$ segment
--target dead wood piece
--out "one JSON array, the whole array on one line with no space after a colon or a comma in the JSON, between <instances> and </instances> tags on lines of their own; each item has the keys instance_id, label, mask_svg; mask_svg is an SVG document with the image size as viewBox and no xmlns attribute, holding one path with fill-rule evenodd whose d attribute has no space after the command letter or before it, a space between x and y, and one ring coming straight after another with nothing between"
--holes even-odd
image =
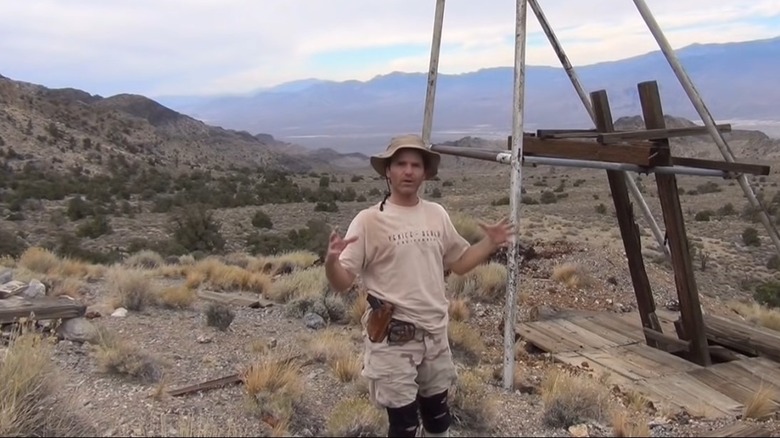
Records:
<instances>
[{"instance_id":1,"label":"dead wood piece","mask_svg":"<svg viewBox=\"0 0 780 438\"><path fill-rule=\"evenodd\" d=\"M173 397L219 388L233 384L241 383L242 379L238 373L227 376L192 385L187 386L167 392Z\"/></svg>"},{"instance_id":2,"label":"dead wood piece","mask_svg":"<svg viewBox=\"0 0 780 438\"><path fill-rule=\"evenodd\" d=\"M0 323L13 323L22 318L28 318L38 320L65 319L80 317L84 316L86 312L86 306L70 299L48 297L32 299L27 299L17 296L10 296L0 301Z\"/></svg>"}]
</instances>

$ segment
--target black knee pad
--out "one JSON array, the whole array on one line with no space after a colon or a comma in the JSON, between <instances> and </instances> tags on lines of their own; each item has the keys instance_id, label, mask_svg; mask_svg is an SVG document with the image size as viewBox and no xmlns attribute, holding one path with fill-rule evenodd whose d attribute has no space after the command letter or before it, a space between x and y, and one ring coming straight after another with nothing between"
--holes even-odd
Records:
<instances>
[{"instance_id":1,"label":"black knee pad","mask_svg":"<svg viewBox=\"0 0 780 438\"><path fill-rule=\"evenodd\" d=\"M388 437L415 437L419 425L418 408L419 406L417 400L407 405L397 408L387 408L389 424Z\"/></svg>"},{"instance_id":2,"label":"black knee pad","mask_svg":"<svg viewBox=\"0 0 780 438\"><path fill-rule=\"evenodd\" d=\"M429 397L418 396L418 399L422 421L425 430L434 433L442 433L448 430L451 424L451 415L447 399L448 391L443 392Z\"/></svg>"}]
</instances>

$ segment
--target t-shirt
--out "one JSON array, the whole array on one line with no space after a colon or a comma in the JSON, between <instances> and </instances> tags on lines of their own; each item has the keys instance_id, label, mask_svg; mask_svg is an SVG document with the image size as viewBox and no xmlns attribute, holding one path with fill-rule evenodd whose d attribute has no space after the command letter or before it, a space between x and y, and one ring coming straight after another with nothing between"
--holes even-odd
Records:
<instances>
[{"instance_id":1,"label":"t-shirt","mask_svg":"<svg viewBox=\"0 0 780 438\"><path fill-rule=\"evenodd\" d=\"M421 199L416 206L407 207L385 202L383 212L376 204L358 213L351 223L345 235L345 239L358 235L358 240L348 245L339 258L345 269L361 278L369 294L395 305L394 318L411 323L431 333L446 329L449 303L445 291L444 269L461 257L470 245L468 241L458 234L447 212L440 204Z\"/></svg>"}]
</instances>

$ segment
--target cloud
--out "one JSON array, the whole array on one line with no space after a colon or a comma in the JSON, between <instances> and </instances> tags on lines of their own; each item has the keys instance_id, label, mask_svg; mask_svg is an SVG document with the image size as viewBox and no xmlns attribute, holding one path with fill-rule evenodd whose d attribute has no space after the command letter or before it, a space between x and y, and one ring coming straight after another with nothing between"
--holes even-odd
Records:
<instances>
[{"instance_id":1,"label":"cloud","mask_svg":"<svg viewBox=\"0 0 780 438\"><path fill-rule=\"evenodd\" d=\"M428 67L435 0L265 0L261 1L215 0L29 0L3 2L0 12L0 74L53 87L75 87L106 95L129 91L148 95L246 92L292 80L314 77L338 80L365 79L394 70L426 71ZM574 2L569 0L548 0L540 3L573 63L580 65L622 58L658 49L633 3L613 0ZM513 63L515 0L447 0L440 67L443 72L456 73ZM780 5L776 0L762 0L714 3L710 0L655 0L649 5L674 48L697 42L723 42L776 36ZM559 65L530 8L528 12L529 44L526 58L529 64Z\"/></svg>"}]
</instances>

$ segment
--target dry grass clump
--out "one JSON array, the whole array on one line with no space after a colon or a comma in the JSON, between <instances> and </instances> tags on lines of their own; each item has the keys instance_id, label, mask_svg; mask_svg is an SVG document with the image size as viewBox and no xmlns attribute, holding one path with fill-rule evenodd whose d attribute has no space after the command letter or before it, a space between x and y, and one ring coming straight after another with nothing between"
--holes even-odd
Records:
<instances>
[{"instance_id":1,"label":"dry grass clump","mask_svg":"<svg viewBox=\"0 0 780 438\"><path fill-rule=\"evenodd\" d=\"M551 278L556 281L563 284L568 288L575 289L581 289L589 287L593 284L593 280L581 266L577 264L567 263L554 268Z\"/></svg>"},{"instance_id":2,"label":"dry grass clump","mask_svg":"<svg viewBox=\"0 0 780 438\"><path fill-rule=\"evenodd\" d=\"M163 379L165 365L161 359L145 352L136 346L128 342L118 335L103 328L99 328L98 342L95 353L100 370L105 373L131 378L145 384L158 383Z\"/></svg>"},{"instance_id":3,"label":"dry grass clump","mask_svg":"<svg viewBox=\"0 0 780 438\"><path fill-rule=\"evenodd\" d=\"M161 290L158 295L157 300L162 307L172 309L186 309L191 308L197 298L195 291L185 285L167 287Z\"/></svg>"},{"instance_id":4,"label":"dry grass clump","mask_svg":"<svg viewBox=\"0 0 780 438\"><path fill-rule=\"evenodd\" d=\"M134 269L129 269L118 266L113 266L109 270L106 276L109 289L115 299L115 303L117 307L123 307L129 310L135 311L139 311L157 302L157 295L152 282L148 275L142 271Z\"/></svg>"},{"instance_id":5,"label":"dry grass clump","mask_svg":"<svg viewBox=\"0 0 780 438\"><path fill-rule=\"evenodd\" d=\"M328 435L334 437L352 437L375 436L382 436L386 434L386 422L385 413L372 404L367 398L358 396L345 399L337 404L328 416L327 427Z\"/></svg>"},{"instance_id":6,"label":"dry grass clump","mask_svg":"<svg viewBox=\"0 0 780 438\"><path fill-rule=\"evenodd\" d=\"M452 297L466 297L476 301L487 302L495 302L503 298L506 289L507 277L507 270L505 266L499 263L493 262L489 262L478 266L468 273L464 275L450 274L447 280L447 287Z\"/></svg>"},{"instance_id":7,"label":"dry grass clump","mask_svg":"<svg viewBox=\"0 0 780 438\"><path fill-rule=\"evenodd\" d=\"M289 274L296 270L312 268L318 262L320 258L316 253L306 250L293 250L256 259L250 263L249 269L253 271L260 271L272 275Z\"/></svg>"},{"instance_id":8,"label":"dry grass clump","mask_svg":"<svg viewBox=\"0 0 780 438\"><path fill-rule=\"evenodd\" d=\"M61 258L49 250L41 247L30 247L22 253L18 261L17 266L28 270L36 274L53 277L75 277L87 280L99 278L103 276L105 267L101 265L94 265L86 263L82 261L69 258Z\"/></svg>"},{"instance_id":9,"label":"dry grass clump","mask_svg":"<svg viewBox=\"0 0 780 438\"><path fill-rule=\"evenodd\" d=\"M540 389L544 408L542 415L544 421L549 427L564 428L589 421L602 422L610 411L611 405L609 390L597 381L589 377L576 375L556 367L550 369L545 375Z\"/></svg>"},{"instance_id":10,"label":"dry grass clump","mask_svg":"<svg viewBox=\"0 0 780 438\"><path fill-rule=\"evenodd\" d=\"M319 332L313 337L309 343L308 355L315 361L327 364L338 379L342 382L351 382L357 380L360 376L363 364L362 357L353 351L353 346L346 334L342 334L333 329L329 328Z\"/></svg>"},{"instance_id":11,"label":"dry grass clump","mask_svg":"<svg viewBox=\"0 0 780 438\"><path fill-rule=\"evenodd\" d=\"M470 311L469 302L468 298L455 297L450 300L448 312L449 316L452 321L464 322L468 320L470 316Z\"/></svg>"},{"instance_id":12,"label":"dry grass clump","mask_svg":"<svg viewBox=\"0 0 780 438\"><path fill-rule=\"evenodd\" d=\"M301 405L301 401L305 388L304 377L301 371L301 366L295 359L281 358L274 355L269 355L262 358L242 372L241 376L249 400L250 408L255 415L273 429L278 436L282 436L290 425L297 408Z\"/></svg>"},{"instance_id":13,"label":"dry grass clump","mask_svg":"<svg viewBox=\"0 0 780 438\"><path fill-rule=\"evenodd\" d=\"M79 411L79 407L73 398L65 396L62 390L62 378L51 359L52 350L49 342L33 332L15 332L12 337L7 350L0 360L0 425L0 436L96 436L97 431Z\"/></svg>"},{"instance_id":14,"label":"dry grass clump","mask_svg":"<svg viewBox=\"0 0 780 438\"><path fill-rule=\"evenodd\" d=\"M347 311L349 319L349 323L355 325L360 325L363 317L369 306L367 299L367 291L363 289L359 289L355 294L355 296L349 305Z\"/></svg>"},{"instance_id":15,"label":"dry grass clump","mask_svg":"<svg viewBox=\"0 0 780 438\"><path fill-rule=\"evenodd\" d=\"M220 303L211 302L205 310L206 322L208 326L217 328L222 331L227 330L235 318L235 312L227 305Z\"/></svg>"},{"instance_id":16,"label":"dry grass clump","mask_svg":"<svg viewBox=\"0 0 780 438\"><path fill-rule=\"evenodd\" d=\"M483 433L490 431L498 419L499 409L497 400L489 395L487 377L475 369L468 369L460 373L455 386L450 393L451 412L453 417L454 423L460 427Z\"/></svg>"},{"instance_id":17,"label":"dry grass clump","mask_svg":"<svg viewBox=\"0 0 780 438\"><path fill-rule=\"evenodd\" d=\"M772 414L777 408L777 404L773 401L777 395L771 386L765 386L762 384L759 388L747 402L744 409L743 418L762 419Z\"/></svg>"},{"instance_id":18,"label":"dry grass clump","mask_svg":"<svg viewBox=\"0 0 780 438\"><path fill-rule=\"evenodd\" d=\"M612 412L611 420L613 436L618 437L648 437L652 436L648 423L648 419L646 415L638 412L633 412L623 409L617 409Z\"/></svg>"},{"instance_id":19,"label":"dry grass clump","mask_svg":"<svg viewBox=\"0 0 780 438\"><path fill-rule=\"evenodd\" d=\"M780 309L770 308L755 302L748 303L734 300L726 304L727 306L734 311L750 322L770 329L780 331Z\"/></svg>"},{"instance_id":20,"label":"dry grass clump","mask_svg":"<svg viewBox=\"0 0 780 438\"><path fill-rule=\"evenodd\" d=\"M463 356L464 361L473 364L479 362L486 349L484 342L477 331L474 330L463 322L453 320L449 322L448 329L448 336L455 356L459 354Z\"/></svg>"},{"instance_id":21,"label":"dry grass clump","mask_svg":"<svg viewBox=\"0 0 780 438\"><path fill-rule=\"evenodd\" d=\"M190 285L195 283L194 279L199 279L200 283L207 282L213 287L218 290L231 290L252 291L261 294L265 294L270 290L272 283L271 278L266 274L259 272L253 272L238 266L226 264L215 257L208 257L197 262L188 272L187 284ZM192 272L200 273L191 278Z\"/></svg>"},{"instance_id":22,"label":"dry grass clump","mask_svg":"<svg viewBox=\"0 0 780 438\"><path fill-rule=\"evenodd\" d=\"M473 244L479 242L484 237L484 233L475 219L461 212L456 212L451 215L451 220L455 228L461 236L463 236L468 242Z\"/></svg>"},{"instance_id":23,"label":"dry grass clump","mask_svg":"<svg viewBox=\"0 0 780 438\"><path fill-rule=\"evenodd\" d=\"M325 269L323 265L309 268L296 271L292 274L281 277L276 280L266 295L266 297L276 302L282 303L286 303L296 299L313 299L322 296L328 288L328 283L325 273Z\"/></svg>"},{"instance_id":24,"label":"dry grass clump","mask_svg":"<svg viewBox=\"0 0 780 438\"><path fill-rule=\"evenodd\" d=\"M162 256L157 252L150 250L141 250L131 255L124 260L123 264L128 267L138 269L144 269L149 270L156 269L165 265L165 262Z\"/></svg>"}]
</instances>

